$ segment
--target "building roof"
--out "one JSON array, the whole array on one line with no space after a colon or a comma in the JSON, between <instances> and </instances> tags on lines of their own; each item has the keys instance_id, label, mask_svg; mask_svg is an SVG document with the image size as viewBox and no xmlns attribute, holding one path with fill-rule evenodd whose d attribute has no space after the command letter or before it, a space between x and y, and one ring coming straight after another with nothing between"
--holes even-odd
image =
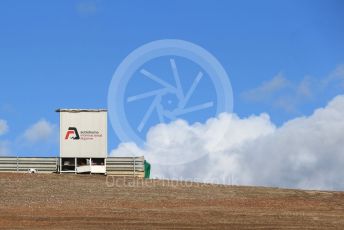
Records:
<instances>
[{"instance_id":1,"label":"building roof","mask_svg":"<svg viewBox=\"0 0 344 230\"><path fill-rule=\"evenodd\" d=\"M107 112L107 109L56 109L55 112L70 112L74 113L83 112Z\"/></svg>"}]
</instances>

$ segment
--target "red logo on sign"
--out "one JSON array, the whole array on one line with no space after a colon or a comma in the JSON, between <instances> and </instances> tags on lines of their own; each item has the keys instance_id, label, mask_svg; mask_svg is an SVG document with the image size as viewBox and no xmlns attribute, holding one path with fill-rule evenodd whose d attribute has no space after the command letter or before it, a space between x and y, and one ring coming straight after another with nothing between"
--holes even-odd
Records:
<instances>
[{"instance_id":1,"label":"red logo on sign","mask_svg":"<svg viewBox=\"0 0 344 230\"><path fill-rule=\"evenodd\" d=\"M74 135L74 136L70 138L76 140L80 139L77 129L74 127L69 127L69 128L65 136L65 139L69 139L70 135Z\"/></svg>"}]
</instances>

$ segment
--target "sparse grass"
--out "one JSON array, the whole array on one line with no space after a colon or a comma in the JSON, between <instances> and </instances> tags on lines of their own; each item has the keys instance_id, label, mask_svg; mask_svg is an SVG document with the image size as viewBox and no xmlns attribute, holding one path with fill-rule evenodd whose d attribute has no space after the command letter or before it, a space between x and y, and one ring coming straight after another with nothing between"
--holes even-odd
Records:
<instances>
[{"instance_id":1,"label":"sparse grass","mask_svg":"<svg viewBox=\"0 0 344 230\"><path fill-rule=\"evenodd\" d=\"M226 186L203 184L168 183L167 181L134 179L112 178L97 175L15 174L0 174L0 230L5 228L12 229L18 228L27 229L43 228L56 229L77 228L81 229L124 228L179 228L233 229L264 228L274 229L278 228L289 229L344 229L344 192L306 191L287 189L256 187Z\"/></svg>"}]
</instances>

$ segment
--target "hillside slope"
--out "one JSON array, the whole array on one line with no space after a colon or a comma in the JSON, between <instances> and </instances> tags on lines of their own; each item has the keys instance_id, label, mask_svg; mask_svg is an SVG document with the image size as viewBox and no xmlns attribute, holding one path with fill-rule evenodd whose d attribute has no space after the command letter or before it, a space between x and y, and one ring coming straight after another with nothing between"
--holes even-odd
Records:
<instances>
[{"instance_id":1,"label":"hillside slope","mask_svg":"<svg viewBox=\"0 0 344 230\"><path fill-rule=\"evenodd\" d=\"M274 228L298 229L302 228L323 229L344 229L344 192L325 192L256 187L222 186L203 184L170 183L166 181L152 180L147 181L91 175L81 175L7 174L0 174L0 229L27 228L62 229L71 228L88 229L111 228L205 228L209 229L228 228Z\"/></svg>"}]
</instances>

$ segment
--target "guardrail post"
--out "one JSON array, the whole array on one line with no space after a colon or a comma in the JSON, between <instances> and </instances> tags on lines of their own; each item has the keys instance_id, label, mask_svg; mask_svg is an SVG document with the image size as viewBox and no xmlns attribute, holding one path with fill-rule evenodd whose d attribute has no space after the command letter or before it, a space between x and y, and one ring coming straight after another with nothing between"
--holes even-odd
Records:
<instances>
[{"instance_id":1,"label":"guardrail post","mask_svg":"<svg viewBox=\"0 0 344 230\"><path fill-rule=\"evenodd\" d=\"M16 161L17 165L16 163L17 167L16 170L18 173L19 169L18 161L18 157L17 155Z\"/></svg>"},{"instance_id":2,"label":"guardrail post","mask_svg":"<svg viewBox=\"0 0 344 230\"><path fill-rule=\"evenodd\" d=\"M133 157L134 161L134 178L136 175L136 160L135 156Z\"/></svg>"}]
</instances>

